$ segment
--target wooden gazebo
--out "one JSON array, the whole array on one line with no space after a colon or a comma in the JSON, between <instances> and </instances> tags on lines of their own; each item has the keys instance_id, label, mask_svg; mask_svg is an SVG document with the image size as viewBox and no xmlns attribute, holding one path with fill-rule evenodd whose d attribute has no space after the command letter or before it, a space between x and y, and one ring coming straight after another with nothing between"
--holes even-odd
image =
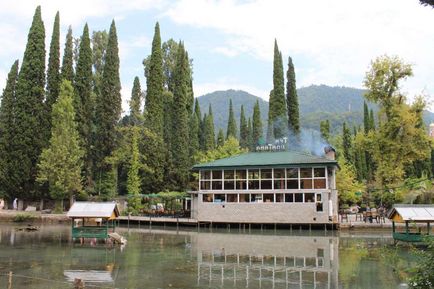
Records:
<instances>
[{"instance_id":1,"label":"wooden gazebo","mask_svg":"<svg viewBox=\"0 0 434 289\"><path fill-rule=\"evenodd\" d=\"M394 241L415 242L423 242L425 237L433 238L434 236L432 234L430 224L434 222L434 205L395 204L393 208L388 212L388 218L392 220L393 235ZM405 223L405 231L398 232L395 223ZM426 230L422 230L421 226L415 226L415 228L410 228L410 224L422 224L420 223L426 224Z\"/></svg>"},{"instance_id":2,"label":"wooden gazebo","mask_svg":"<svg viewBox=\"0 0 434 289\"><path fill-rule=\"evenodd\" d=\"M116 203L100 202L75 202L72 206L67 214L68 217L72 219L72 238L86 238L107 239L109 234L115 230L116 218L119 217L119 210Z\"/></svg>"}]
</instances>

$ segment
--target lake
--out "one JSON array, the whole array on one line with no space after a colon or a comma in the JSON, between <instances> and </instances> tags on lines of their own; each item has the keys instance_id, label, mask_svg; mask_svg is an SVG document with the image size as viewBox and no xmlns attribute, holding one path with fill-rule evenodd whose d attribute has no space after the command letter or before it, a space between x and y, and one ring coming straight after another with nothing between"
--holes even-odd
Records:
<instances>
[{"instance_id":1,"label":"lake","mask_svg":"<svg viewBox=\"0 0 434 289\"><path fill-rule=\"evenodd\" d=\"M406 273L404 269L410 267L413 261L409 249L402 247L394 248L390 231L360 232L356 233L313 231L246 231L232 230L186 229L180 230L154 227L150 228L118 228L118 232L128 238L128 243L125 247L115 246L111 248L101 244L94 246L87 244L82 245L70 242L70 227L63 225L42 225L39 231L33 232L16 231L14 224L0 224L0 288L8 288L8 272L13 271L12 288L72 288L75 277L84 280L87 288L318 288L408 288L405 284Z\"/></svg>"}]
</instances>

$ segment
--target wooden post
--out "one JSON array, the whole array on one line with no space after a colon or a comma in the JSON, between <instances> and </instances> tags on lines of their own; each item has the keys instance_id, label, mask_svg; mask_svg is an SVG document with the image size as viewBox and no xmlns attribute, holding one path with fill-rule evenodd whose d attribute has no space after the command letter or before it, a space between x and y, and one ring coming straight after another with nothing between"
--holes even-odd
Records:
<instances>
[{"instance_id":1,"label":"wooden post","mask_svg":"<svg viewBox=\"0 0 434 289\"><path fill-rule=\"evenodd\" d=\"M9 276L8 281L8 289L11 289L12 287L12 276L13 274L11 270L8 275Z\"/></svg>"},{"instance_id":2,"label":"wooden post","mask_svg":"<svg viewBox=\"0 0 434 289\"><path fill-rule=\"evenodd\" d=\"M407 236L409 233L408 221L406 221L405 223L406 231Z\"/></svg>"}]
</instances>

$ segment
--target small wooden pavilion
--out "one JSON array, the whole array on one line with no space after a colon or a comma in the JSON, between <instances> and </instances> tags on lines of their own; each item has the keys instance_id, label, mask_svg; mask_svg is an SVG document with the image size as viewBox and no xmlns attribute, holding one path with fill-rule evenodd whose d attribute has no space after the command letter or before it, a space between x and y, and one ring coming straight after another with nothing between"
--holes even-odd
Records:
<instances>
[{"instance_id":1,"label":"small wooden pavilion","mask_svg":"<svg viewBox=\"0 0 434 289\"><path fill-rule=\"evenodd\" d=\"M67 214L68 217L72 219L72 238L86 238L107 239L110 233L115 232L115 221L120 214L116 203L100 202L75 202L72 206Z\"/></svg>"},{"instance_id":2,"label":"small wooden pavilion","mask_svg":"<svg viewBox=\"0 0 434 289\"><path fill-rule=\"evenodd\" d=\"M423 242L423 238L427 236L433 238L434 236L431 231L430 223L434 223L434 205L395 204L393 208L388 212L388 217L392 222L393 233L393 237L395 241L413 242ZM394 223L405 223L405 231L398 231ZM427 231L423 232L421 226L414 226L414 228L410 228L410 224L426 224L426 230Z\"/></svg>"}]
</instances>

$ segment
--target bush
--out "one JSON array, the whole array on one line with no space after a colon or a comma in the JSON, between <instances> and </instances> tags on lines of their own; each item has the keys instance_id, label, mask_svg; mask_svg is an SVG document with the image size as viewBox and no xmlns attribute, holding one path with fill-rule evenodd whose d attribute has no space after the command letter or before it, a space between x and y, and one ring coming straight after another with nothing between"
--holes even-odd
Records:
<instances>
[{"instance_id":1,"label":"bush","mask_svg":"<svg viewBox=\"0 0 434 289\"><path fill-rule=\"evenodd\" d=\"M33 215L25 213L18 213L13 219L14 222L20 222L33 221L36 217Z\"/></svg>"},{"instance_id":2,"label":"bush","mask_svg":"<svg viewBox=\"0 0 434 289\"><path fill-rule=\"evenodd\" d=\"M417 251L418 260L418 264L414 270L414 275L410 278L409 282L410 288L425 289L429 289L433 288L434 282L434 239L430 238L431 237L426 237L425 241L428 245L427 249L422 251Z\"/></svg>"}]
</instances>

